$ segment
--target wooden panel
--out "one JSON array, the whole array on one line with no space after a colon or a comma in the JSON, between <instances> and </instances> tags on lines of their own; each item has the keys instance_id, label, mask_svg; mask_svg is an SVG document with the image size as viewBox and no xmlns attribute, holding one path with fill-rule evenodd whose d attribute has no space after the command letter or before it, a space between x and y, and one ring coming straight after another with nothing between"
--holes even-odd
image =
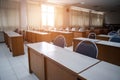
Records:
<instances>
[{"instance_id":1,"label":"wooden panel","mask_svg":"<svg viewBox=\"0 0 120 80\"><path fill-rule=\"evenodd\" d=\"M13 54L13 56L23 55L24 53L24 47L23 43L24 45L23 41L23 37L21 36L19 37L11 37L11 38L10 42L11 40L10 47L10 48Z\"/></svg>"},{"instance_id":2,"label":"wooden panel","mask_svg":"<svg viewBox=\"0 0 120 80\"><path fill-rule=\"evenodd\" d=\"M98 49L99 51L98 55L98 59L103 60L110 63L115 64L120 66L120 48L111 46L109 46L101 44L97 44Z\"/></svg>"},{"instance_id":3,"label":"wooden panel","mask_svg":"<svg viewBox=\"0 0 120 80\"><path fill-rule=\"evenodd\" d=\"M46 34L48 35L41 35L41 41L51 42L49 41L51 41L51 37L50 34Z\"/></svg>"},{"instance_id":4,"label":"wooden panel","mask_svg":"<svg viewBox=\"0 0 120 80\"><path fill-rule=\"evenodd\" d=\"M36 42L40 42L43 41L50 42L51 40L51 35L50 34L45 32L31 31L26 31L26 36L27 34L26 39L28 42L34 42L32 43Z\"/></svg>"},{"instance_id":5,"label":"wooden panel","mask_svg":"<svg viewBox=\"0 0 120 80\"><path fill-rule=\"evenodd\" d=\"M81 40L79 40L73 39L73 50L74 52L78 44Z\"/></svg>"},{"instance_id":6,"label":"wooden panel","mask_svg":"<svg viewBox=\"0 0 120 80\"><path fill-rule=\"evenodd\" d=\"M88 36L91 31L90 30L86 30L86 37L88 37Z\"/></svg>"},{"instance_id":7,"label":"wooden panel","mask_svg":"<svg viewBox=\"0 0 120 80\"><path fill-rule=\"evenodd\" d=\"M74 34L74 38L82 37L86 37L86 32L75 31Z\"/></svg>"},{"instance_id":8,"label":"wooden panel","mask_svg":"<svg viewBox=\"0 0 120 80\"><path fill-rule=\"evenodd\" d=\"M108 37L96 36L96 39L105 40L105 41L109 41L109 37Z\"/></svg>"},{"instance_id":9,"label":"wooden panel","mask_svg":"<svg viewBox=\"0 0 120 80\"><path fill-rule=\"evenodd\" d=\"M32 38L31 32L27 32L28 36L27 35L28 39L27 38L28 42L31 42L31 36Z\"/></svg>"},{"instance_id":10,"label":"wooden panel","mask_svg":"<svg viewBox=\"0 0 120 80\"><path fill-rule=\"evenodd\" d=\"M25 36L26 41L28 41L29 33L30 32L26 31L26 38Z\"/></svg>"},{"instance_id":11,"label":"wooden panel","mask_svg":"<svg viewBox=\"0 0 120 80\"><path fill-rule=\"evenodd\" d=\"M31 49L28 49L29 51L28 55L29 53L29 70L30 72L34 72L39 79L40 80L45 80L45 69L44 60L44 56Z\"/></svg>"},{"instance_id":12,"label":"wooden panel","mask_svg":"<svg viewBox=\"0 0 120 80\"><path fill-rule=\"evenodd\" d=\"M96 29L93 31L97 34L95 35L99 35L101 31L101 29Z\"/></svg>"},{"instance_id":13,"label":"wooden panel","mask_svg":"<svg viewBox=\"0 0 120 80\"><path fill-rule=\"evenodd\" d=\"M52 41L59 35L61 34L57 32L52 31L50 32L51 34L51 41Z\"/></svg>"},{"instance_id":14,"label":"wooden panel","mask_svg":"<svg viewBox=\"0 0 120 80\"><path fill-rule=\"evenodd\" d=\"M66 41L66 45L67 47L72 46L73 38L73 34L71 33L67 34L63 33L60 34L64 36Z\"/></svg>"},{"instance_id":15,"label":"wooden panel","mask_svg":"<svg viewBox=\"0 0 120 80\"><path fill-rule=\"evenodd\" d=\"M40 42L44 41L49 42L51 41L51 37L50 34L36 34L36 42Z\"/></svg>"},{"instance_id":16,"label":"wooden panel","mask_svg":"<svg viewBox=\"0 0 120 80\"><path fill-rule=\"evenodd\" d=\"M34 42L32 43L36 42L36 33L32 33L31 31L31 42Z\"/></svg>"},{"instance_id":17,"label":"wooden panel","mask_svg":"<svg viewBox=\"0 0 120 80\"><path fill-rule=\"evenodd\" d=\"M52 61L47 58L46 61L46 75L47 79L45 80L48 80L86 80L80 77L79 78L79 79L78 78L77 74L75 75L76 74L71 71L67 69L64 69L66 68L60 65L54 61Z\"/></svg>"}]
</instances>

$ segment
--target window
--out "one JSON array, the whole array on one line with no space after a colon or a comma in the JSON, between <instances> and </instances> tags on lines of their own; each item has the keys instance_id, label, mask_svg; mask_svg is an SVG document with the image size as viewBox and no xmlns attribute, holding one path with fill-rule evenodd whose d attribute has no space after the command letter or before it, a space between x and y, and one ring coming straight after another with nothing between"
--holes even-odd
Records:
<instances>
[{"instance_id":1,"label":"window","mask_svg":"<svg viewBox=\"0 0 120 80\"><path fill-rule=\"evenodd\" d=\"M52 27L54 26L54 6L46 5L41 5L41 8L42 12L41 10L42 16L42 26L45 27L49 26Z\"/></svg>"}]
</instances>

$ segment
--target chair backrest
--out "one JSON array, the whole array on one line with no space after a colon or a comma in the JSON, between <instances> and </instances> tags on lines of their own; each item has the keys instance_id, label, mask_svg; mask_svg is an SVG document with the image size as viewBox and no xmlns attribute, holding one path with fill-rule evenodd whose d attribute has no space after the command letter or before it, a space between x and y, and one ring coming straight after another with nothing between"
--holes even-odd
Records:
<instances>
[{"instance_id":1,"label":"chair backrest","mask_svg":"<svg viewBox=\"0 0 120 80\"><path fill-rule=\"evenodd\" d=\"M98 53L98 49L95 43L90 41L84 40L86 41L81 41L77 46L75 52L77 52L81 54L83 54L90 57L95 58L97 58Z\"/></svg>"},{"instance_id":2,"label":"chair backrest","mask_svg":"<svg viewBox=\"0 0 120 80\"><path fill-rule=\"evenodd\" d=\"M113 36L117 34L117 32L115 31L110 31L108 34L108 35Z\"/></svg>"},{"instance_id":3,"label":"chair backrest","mask_svg":"<svg viewBox=\"0 0 120 80\"><path fill-rule=\"evenodd\" d=\"M116 35L112 37L108 40L112 42L116 42L120 43L120 35Z\"/></svg>"},{"instance_id":4,"label":"chair backrest","mask_svg":"<svg viewBox=\"0 0 120 80\"><path fill-rule=\"evenodd\" d=\"M118 29L117 32L118 35L120 35L120 29Z\"/></svg>"},{"instance_id":5,"label":"chair backrest","mask_svg":"<svg viewBox=\"0 0 120 80\"><path fill-rule=\"evenodd\" d=\"M89 33L88 36L88 38L92 39L96 39L96 34L92 32L93 33Z\"/></svg>"},{"instance_id":6,"label":"chair backrest","mask_svg":"<svg viewBox=\"0 0 120 80\"><path fill-rule=\"evenodd\" d=\"M53 43L54 45L64 48L66 45L66 41L63 35L59 35L54 39Z\"/></svg>"}]
</instances>

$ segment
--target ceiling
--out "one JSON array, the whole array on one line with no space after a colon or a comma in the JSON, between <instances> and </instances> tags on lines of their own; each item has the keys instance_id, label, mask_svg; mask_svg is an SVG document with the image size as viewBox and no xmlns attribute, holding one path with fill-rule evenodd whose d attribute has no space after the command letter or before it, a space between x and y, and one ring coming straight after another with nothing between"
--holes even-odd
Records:
<instances>
[{"instance_id":1,"label":"ceiling","mask_svg":"<svg viewBox=\"0 0 120 80\"><path fill-rule=\"evenodd\" d=\"M120 0L41 0L41 1L53 3L67 5L76 6L86 8L95 10L99 11L110 12L120 12Z\"/></svg>"}]
</instances>

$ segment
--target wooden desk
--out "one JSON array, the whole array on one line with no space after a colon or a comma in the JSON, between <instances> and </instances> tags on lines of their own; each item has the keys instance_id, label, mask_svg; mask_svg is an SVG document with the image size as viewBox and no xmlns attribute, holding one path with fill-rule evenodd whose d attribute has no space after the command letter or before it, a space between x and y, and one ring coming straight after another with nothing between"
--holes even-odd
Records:
<instances>
[{"instance_id":1,"label":"wooden desk","mask_svg":"<svg viewBox=\"0 0 120 80\"><path fill-rule=\"evenodd\" d=\"M72 46L73 37L73 33L72 32L60 31L50 31L52 38L51 36L52 41L57 37L55 36L62 35L65 37L66 41L67 47Z\"/></svg>"},{"instance_id":2,"label":"wooden desk","mask_svg":"<svg viewBox=\"0 0 120 80\"><path fill-rule=\"evenodd\" d=\"M51 35L49 33L43 32L33 31L27 30L26 33L26 40L29 42L34 42L32 43L36 42L40 42L44 41L49 42L51 41Z\"/></svg>"},{"instance_id":3,"label":"wooden desk","mask_svg":"<svg viewBox=\"0 0 120 80\"><path fill-rule=\"evenodd\" d=\"M86 70L79 74L79 76L83 77L87 80L119 80L120 78L120 67L115 65L110 64L106 62L102 62L104 61L101 62Z\"/></svg>"},{"instance_id":4,"label":"wooden desk","mask_svg":"<svg viewBox=\"0 0 120 80\"><path fill-rule=\"evenodd\" d=\"M74 34L74 38L82 37L86 37L86 31L74 31L73 34Z\"/></svg>"},{"instance_id":5,"label":"wooden desk","mask_svg":"<svg viewBox=\"0 0 120 80\"><path fill-rule=\"evenodd\" d=\"M5 36L5 40L7 41L5 41L10 50L13 54L13 56L23 55L24 53L24 47L23 36L17 33L9 31L5 31L7 32L4 32Z\"/></svg>"},{"instance_id":6,"label":"wooden desk","mask_svg":"<svg viewBox=\"0 0 120 80\"><path fill-rule=\"evenodd\" d=\"M99 41L101 42L96 42L98 49L98 59L106 61L120 66L120 43L111 42L107 41Z\"/></svg>"},{"instance_id":7,"label":"wooden desk","mask_svg":"<svg viewBox=\"0 0 120 80\"><path fill-rule=\"evenodd\" d=\"M99 35L101 33L101 29L96 29L93 31L97 34L95 35Z\"/></svg>"},{"instance_id":8,"label":"wooden desk","mask_svg":"<svg viewBox=\"0 0 120 80\"><path fill-rule=\"evenodd\" d=\"M97 35L96 38L97 39L108 41L109 41L109 40L112 36L101 34L102 35Z\"/></svg>"},{"instance_id":9,"label":"wooden desk","mask_svg":"<svg viewBox=\"0 0 120 80\"><path fill-rule=\"evenodd\" d=\"M36 34L36 38L37 36L36 41L37 42L43 42L41 41L51 42L51 34L49 33L44 33L46 32L42 33L44 32L40 32Z\"/></svg>"},{"instance_id":10,"label":"wooden desk","mask_svg":"<svg viewBox=\"0 0 120 80\"><path fill-rule=\"evenodd\" d=\"M100 61L77 53L70 51L60 47L58 47L54 45L48 43L42 42L40 43L38 43L28 44L28 52L29 66L29 70L30 72L34 72L38 77L41 80L75 80L79 77L81 80L85 80L83 78L78 76L78 72L79 73L94 65ZM42 74L39 74L40 73Z\"/></svg>"},{"instance_id":11,"label":"wooden desk","mask_svg":"<svg viewBox=\"0 0 120 80\"><path fill-rule=\"evenodd\" d=\"M75 51L76 47L78 44L80 42L84 40L86 40L96 42L101 41L97 39L84 38L74 38L73 41L73 51Z\"/></svg>"},{"instance_id":12,"label":"wooden desk","mask_svg":"<svg viewBox=\"0 0 120 80\"><path fill-rule=\"evenodd\" d=\"M98 48L98 57L97 58L101 60L103 60L107 62L109 62L113 64L119 65L120 67L120 43L111 42L107 41L104 41L96 39L82 38L74 38L73 41L73 51L75 51L75 49L79 42L85 40L89 40L95 42Z\"/></svg>"},{"instance_id":13,"label":"wooden desk","mask_svg":"<svg viewBox=\"0 0 120 80\"><path fill-rule=\"evenodd\" d=\"M51 35L51 39L53 42L55 38L59 35L61 34L57 31L52 30L50 31Z\"/></svg>"}]
</instances>

